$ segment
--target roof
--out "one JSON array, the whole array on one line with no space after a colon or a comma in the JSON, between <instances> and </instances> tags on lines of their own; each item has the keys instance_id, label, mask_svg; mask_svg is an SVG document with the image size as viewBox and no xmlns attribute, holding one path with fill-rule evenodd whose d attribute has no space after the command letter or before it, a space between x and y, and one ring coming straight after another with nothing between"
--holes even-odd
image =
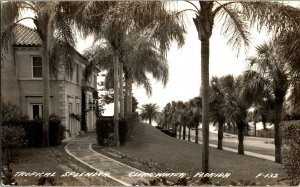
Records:
<instances>
[{"instance_id":1,"label":"roof","mask_svg":"<svg viewBox=\"0 0 300 187\"><path fill-rule=\"evenodd\" d=\"M14 38L15 36L14 46L23 47L38 47L42 45L42 42L37 32L33 29L28 27L21 24L17 24L14 31ZM76 50L73 46L69 45L74 51L78 56L85 60L87 60L83 55Z\"/></svg>"},{"instance_id":2,"label":"roof","mask_svg":"<svg viewBox=\"0 0 300 187\"><path fill-rule=\"evenodd\" d=\"M35 30L20 24L17 24L14 31L15 38L14 45L21 46L41 46L42 44L42 42L39 36Z\"/></svg>"}]
</instances>

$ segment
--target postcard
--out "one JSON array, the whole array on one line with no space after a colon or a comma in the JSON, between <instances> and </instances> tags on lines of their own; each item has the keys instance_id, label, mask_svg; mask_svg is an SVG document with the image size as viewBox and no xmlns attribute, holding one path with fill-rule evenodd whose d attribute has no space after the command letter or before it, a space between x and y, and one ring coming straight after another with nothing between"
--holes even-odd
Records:
<instances>
[{"instance_id":1,"label":"postcard","mask_svg":"<svg viewBox=\"0 0 300 187\"><path fill-rule=\"evenodd\" d=\"M57 186L278 186L298 186L300 182L300 78L300 3L294 1L121 1L9 1L1 2L1 126L1 185L32 186L36 185Z\"/></svg>"}]
</instances>

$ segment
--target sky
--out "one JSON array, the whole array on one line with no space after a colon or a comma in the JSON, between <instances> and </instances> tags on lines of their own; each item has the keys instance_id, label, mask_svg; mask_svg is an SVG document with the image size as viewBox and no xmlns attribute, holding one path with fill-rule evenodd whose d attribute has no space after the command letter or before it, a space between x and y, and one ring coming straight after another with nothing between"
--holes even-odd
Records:
<instances>
[{"instance_id":1,"label":"sky","mask_svg":"<svg viewBox=\"0 0 300 187\"><path fill-rule=\"evenodd\" d=\"M150 103L154 103L158 104L161 111L168 102L181 100L183 101L187 101L192 98L198 96L200 92L201 75L200 68L200 41L199 41L196 29L192 21L194 14L191 10L190 12L186 12L186 20L185 18L187 33L185 36L185 44L182 48L178 49L176 43L173 44L168 52L167 58L169 66L169 80L165 88L161 83L151 79L152 89L152 96L148 97L143 87L133 86L133 94L137 99L141 108L142 104ZM250 47L246 50L242 47L237 57L237 52L227 45L227 41L220 34L220 27L223 23L215 22L212 36L210 40L210 76L221 76L229 74L236 76L242 73L247 68L246 63L247 58L255 54L255 46L259 45L270 38L265 31L258 32L257 30L253 29L251 31L251 42ZM92 47L93 41L91 37L84 39L78 35L76 49L82 53L87 48ZM189 8L193 8L192 5L182 1L177 3L177 8L181 10ZM109 105L103 115L113 115L113 105ZM28 22L22 23L26 25L31 25Z\"/></svg>"},{"instance_id":2,"label":"sky","mask_svg":"<svg viewBox=\"0 0 300 187\"><path fill-rule=\"evenodd\" d=\"M133 91L133 95L137 98L140 108L143 104L150 103L154 103L158 104L161 111L167 103L173 101L186 101L200 95L201 74L200 59L200 43L196 29L192 21L194 14L193 12L186 12L186 19L187 33L185 37L185 45L181 48L177 49L177 44L172 44L167 56L169 68L169 80L165 88L160 82L151 79L152 89L152 96L148 97L143 87L138 87L134 84ZM254 30L251 32L252 36L251 45L246 52L242 47L238 57L236 51L233 51L231 47L227 45L227 41L220 34L220 28L216 22L211 39L210 50L210 76L221 76L229 74L236 76L242 73L246 68L246 58L254 54L255 50L254 46L261 44L268 36L266 32L262 32L260 33ZM81 51L91 45L92 38L87 41L79 41L77 46L79 51ZM106 107L108 108L103 115L113 115L113 106L112 104ZM185 2L180 2L178 5L179 9L193 8Z\"/></svg>"}]
</instances>

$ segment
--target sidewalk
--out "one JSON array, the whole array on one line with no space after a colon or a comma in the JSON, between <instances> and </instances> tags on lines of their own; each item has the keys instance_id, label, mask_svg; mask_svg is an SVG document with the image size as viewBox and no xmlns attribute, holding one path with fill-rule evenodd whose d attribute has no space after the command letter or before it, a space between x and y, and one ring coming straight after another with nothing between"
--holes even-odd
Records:
<instances>
[{"instance_id":1,"label":"sidewalk","mask_svg":"<svg viewBox=\"0 0 300 187\"><path fill-rule=\"evenodd\" d=\"M129 173L132 172L143 173L143 171L137 169L124 164L117 161L106 156L96 152L96 151L92 150L91 145L96 143L96 137L94 133L88 133L84 135L79 135L66 141L68 143L65 147L65 151L76 159L82 163L99 172L110 172L109 178L110 178L118 182L122 185L128 186L132 186L132 184L142 180L142 181L146 181L150 180L146 178L134 177L129 177Z\"/></svg>"}]
</instances>

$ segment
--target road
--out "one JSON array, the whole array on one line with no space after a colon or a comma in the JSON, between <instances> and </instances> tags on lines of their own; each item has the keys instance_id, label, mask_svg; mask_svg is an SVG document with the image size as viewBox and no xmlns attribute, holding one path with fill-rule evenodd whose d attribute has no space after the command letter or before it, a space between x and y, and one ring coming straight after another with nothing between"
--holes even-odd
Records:
<instances>
[{"instance_id":1,"label":"road","mask_svg":"<svg viewBox=\"0 0 300 187\"><path fill-rule=\"evenodd\" d=\"M274 140L270 138L265 138L253 137L245 136L244 139L244 150L247 151L264 155L272 156L276 155L275 154ZM237 135L226 133L224 133L223 142L223 147L234 149L235 149L237 153L238 141ZM209 140L210 138L210 144L217 145L218 138L217 136L217 132L212 131L211 130ZM192 141L194 141L195 135L195 131L191 129L191 137ZM203 131L199 130L199 141L201 141L202 137L202 132Z\"/></svg>"}]
</instances>

